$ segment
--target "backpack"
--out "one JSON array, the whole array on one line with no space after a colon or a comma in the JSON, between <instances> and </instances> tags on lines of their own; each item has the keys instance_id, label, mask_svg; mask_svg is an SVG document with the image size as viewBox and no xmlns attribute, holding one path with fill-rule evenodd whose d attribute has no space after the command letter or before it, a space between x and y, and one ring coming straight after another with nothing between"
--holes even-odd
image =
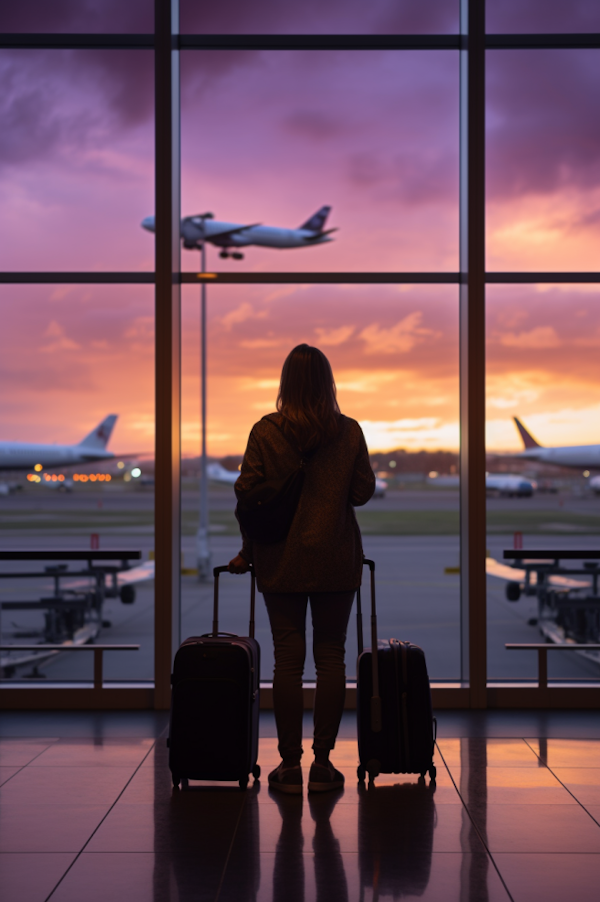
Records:
<instances>
[{"instance_id":1,"label":"backpack","mask_svg":"<svg viewBox=\"0 0 600 902\"><path fill-rule=\"evenodd\" d=\"M243 531L251 541L261 544L274 544L284 541L288 534L297 509L305 478L305 464L314 452L303 455L294 446L278 424L267 416L263 418L280 431L288 443L300 457L299 465L284 478L267 480L255 486L238 499L235 515Z\"/></svg>"}]
</instances>

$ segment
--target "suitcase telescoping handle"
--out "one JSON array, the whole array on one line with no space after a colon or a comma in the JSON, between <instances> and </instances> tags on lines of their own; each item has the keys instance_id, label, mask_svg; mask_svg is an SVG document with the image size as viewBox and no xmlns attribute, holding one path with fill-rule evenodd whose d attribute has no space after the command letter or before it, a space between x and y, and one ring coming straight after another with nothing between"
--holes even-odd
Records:
<instances>
[{"instance_id":1,"label":"suitcase telescoping handle","mask_svg":"<svg viewBox=\"0 0 600 902\"><path fill-rule=\"evenodd\" d=\"M219 578L220 574L224 572L230 572L227 565L213 568L214 582L214 597L213 618L212 631L211 635L215 637L219 635L218 610ZM250 609L249 636L254 639L255 633L255 596L256 592L255 581L255 575L253 567L249 563L248 568L251 575L251 590Z\"/></svg>"},{"instance_id":2,"label":"suitcase telescoping handle","mask_svg":"<svg viewBox=\"0 0 600 902\"><path fill-rule=\"evenodd\" d=\"M371 605L371 650L372 672L372 694L370 706L371 722L371 732L381 732L382 726L381 698L379 692L379 681L377 623L375 584L375 562L369 559L364 559L363 563L369 567L370 573ZM360 586L357 591L357 624L358 650L359 656L363 651L363 631L361 597L361 591Z\"/></svg>"}]
</instances>

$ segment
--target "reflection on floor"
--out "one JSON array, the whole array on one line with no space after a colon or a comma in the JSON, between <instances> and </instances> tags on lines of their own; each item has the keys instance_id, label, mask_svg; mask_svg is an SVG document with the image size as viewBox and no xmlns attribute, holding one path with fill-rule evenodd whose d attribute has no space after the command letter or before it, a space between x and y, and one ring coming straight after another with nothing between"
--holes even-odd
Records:
<instances>
[{"instance_id":1,"label":"reflection on floor","mask_svg":"<svg viewBox=\"0 0 600 902\"><path fill-rule=\"evenodd\" d=\"M77 738L71 729L64 735L0 738L0 883L3 902L121 902L188 902L247 902L352 902L407 898L464 902L597 900L600 886L600 739L462 736L440 738L437 754L438 780L434 787L407 776L380 776L372 789L356 784L356 742L346 737L339 742L333 758L346 775L345 791L304 797L283 796L270 792L264 780L243 793L236 786L193 783L188 791L172 791L164 738L132 729L130 736L106 735L96 728L93 735ZM264 774L279 761L274 737L261 740L260 761Z\"/></svg>"}]
</instances>

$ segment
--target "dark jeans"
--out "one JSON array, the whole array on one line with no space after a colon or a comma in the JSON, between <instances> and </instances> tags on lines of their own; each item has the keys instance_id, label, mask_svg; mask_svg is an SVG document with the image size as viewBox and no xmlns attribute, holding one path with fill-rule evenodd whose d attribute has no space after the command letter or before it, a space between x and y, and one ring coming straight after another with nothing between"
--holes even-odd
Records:
<instances>
[{"instance_id":1,"label":"dark jeans","mask_svg":"<svg viewBox=\"0 0 600 902\"><path fill-rule=\"evenodd\" d=\"M302 679L306 650L305 628L308 593L265 593L264 597L270 621L274 642L275 664L273 691L273 702L279 742L279 751L285 764L298 764L302 754L302 734L303 702ZM345 643L347 626L355 592L310 593L310 600L313 628L313 649L317 678L314 706L314 736L313 749L330 750L334 747L345 701Z\"/></svg>"}]
</instances>

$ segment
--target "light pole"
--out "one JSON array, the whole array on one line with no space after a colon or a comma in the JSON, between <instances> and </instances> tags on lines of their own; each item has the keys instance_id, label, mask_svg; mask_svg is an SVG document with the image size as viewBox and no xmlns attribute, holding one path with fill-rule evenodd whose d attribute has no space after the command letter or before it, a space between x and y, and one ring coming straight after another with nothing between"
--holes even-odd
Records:
<instances>
[{"instance_id":1,"label":"light pole","mask_svg":"<svg viewBox=\"0 0 600 902\"><path fill-rule=\"evenodd\" d=\"M206 284L203 279L201 284L200 311L200 358L201 394L200 416L201 422L201 434L199 519L196 550L198 578L202 583L210 579L212 572L212 560L209 543L208 480L207 475L206 427L207 407L207 329L206 306ZM213 217L213 213L205 213L199 217L202 221L202 242L200 248L201 273L206 273L206 257L205 220Z\"/></svg>"}]
</instances>

